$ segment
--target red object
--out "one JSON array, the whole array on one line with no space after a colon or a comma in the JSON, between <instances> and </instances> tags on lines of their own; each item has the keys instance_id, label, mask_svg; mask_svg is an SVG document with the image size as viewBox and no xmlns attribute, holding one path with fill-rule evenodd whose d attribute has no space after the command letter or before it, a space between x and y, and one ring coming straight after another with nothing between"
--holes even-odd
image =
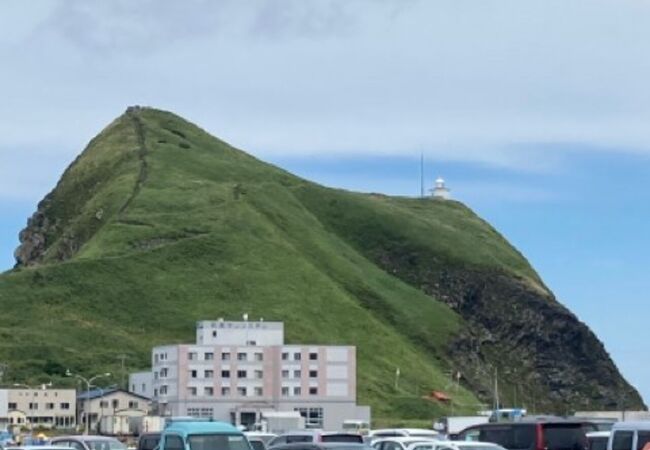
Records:
<instances>
[{"instance_id":1,"label":"red object","mask_svg":"<svg viewBox=\"0 0 650 450\"><path fill-rule=\"evenodd\" d=\"M443 392L433 390L435 391L431 391L430 397L439 401L445 402L449 402L453 399Z\"/></svg>"}]
</instances>

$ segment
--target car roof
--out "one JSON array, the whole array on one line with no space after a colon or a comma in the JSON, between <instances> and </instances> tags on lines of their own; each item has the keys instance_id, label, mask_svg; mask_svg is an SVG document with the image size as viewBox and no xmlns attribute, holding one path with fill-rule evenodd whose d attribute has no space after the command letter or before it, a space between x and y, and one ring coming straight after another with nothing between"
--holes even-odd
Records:
<instances>
[{"instance_id":1,"label":"car roof","mask_svg":"<svg viewBox=\"0 0 650 450\"><path fill-rule=\"evenodd\" d=\"M413 442L443 442L438 439L434 439L426 437L414 436L396 436L394 437L383 437L374 441L376 444L377 442L392 441L407 444ZM443 441L446 442L448 441Z\"/></svg>"},{"instance_id":2,"label":"car roof","mask_svg":"<svg viewBox=\"0 0 650 450\"><path fill-rule=\"evenodd\" d=\"M185 436L192 434L210 433L217 434L238 434L243 436L243 434L240 430L228 423L215 421L214 422L200 421L178 421L170 424L162 433L164 435L171 433L175 433Z\"/></svg>"},{"instance_id":3,"label":"car roof","mask_svg":"<svg viewBox=\"0 0 650 450\"><path fill-rule=\"evenodd\" d=\"M630 421L628 422L618 422L613 425L612 431L621 430L650 430L650 421Z\"/></svg>"},{"instance_id":4,"label":"car roof","mask_svg":"<svg viewBox=\"0 0 650 450\"><path fill-rule=\"evenodd\" d=\"M86 441L87 440L93 440L93 441L97 440L114 441L118 439L109 436L95 435L67 435L65 436L57 436L50 439L51 442L59 441L64 440L74 439Z\"/></svg>"},{"instance_id":5,"label":"car roof","mask_svg":"<svg viewBox=\"0 0 650 450\"><path fill-rule=\"evenodd\" d=\"M70 447L57 446L53 445L18 445L16 446L11 446L3 447L7 450L13 450L11 449L18 450L70 450Z\"/></svg>"},{"instance_id":6,"label":"car roof","mask_svg":"<svg viewBox=\"0 0 650 450\"><path fill-rule=\"evenodd\" d=\"M334 448L343 447L350 448L367 449L368 445L364 443L333 442L331 443L316 442L310 443L311 442L304 443L296 443L282 444L271 447L274 449L283 448L303 448L307 445L322 448Z\"/></svg>"}]
</instances>

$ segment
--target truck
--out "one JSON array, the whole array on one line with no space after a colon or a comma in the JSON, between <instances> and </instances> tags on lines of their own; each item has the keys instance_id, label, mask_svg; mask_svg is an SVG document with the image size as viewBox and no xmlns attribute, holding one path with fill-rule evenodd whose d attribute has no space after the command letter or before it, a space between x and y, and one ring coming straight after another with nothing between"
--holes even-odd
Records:
<instances>
[{"instance_id":1,"label":"truck","mask_svg":"<svg viewBox=\"0 0 650 450\"><path fill-rule=\"evenodd\" d=\"M433 429L439 432L449 438L451 438L466 428L472 426L487 423L489 422L489 416L479 415L477 416L450 416L441 418L433 424Z\"/></svg>"},{"instance_id":2,"label":"truck","mask_svg":"<svg viewBox=\"0 0 650 450\"><path fill-rule=\"evenodd\" d=\"M301 416L299 412L293 411L266 411L261 414L262 431L271 433L280 434L290 431L305 429L305 419Z\"/></svg>"},{"instance_id":3,"label":"truck","mask_svg":"<svg viewBox=\"0 0 650 450\"><path fill-rule=\"evenodd\" d=\"M106 415L101 417L99 424L99 430L100 434L107 435L126 435L130 433L129 424L129 416L110 415Z\"/></svg>"},{"instance_id":4,"label":"truck","mask_svg":"<svg viewBox=\"0 0 650 450\"><path fill-rule=\"evenodd\" d=\"M167 418L160 416L135 416L129 418L129 423L130 433L134 435L140 435L144 433L161 432L165 427Z\"/></svg>"}]
</instances>

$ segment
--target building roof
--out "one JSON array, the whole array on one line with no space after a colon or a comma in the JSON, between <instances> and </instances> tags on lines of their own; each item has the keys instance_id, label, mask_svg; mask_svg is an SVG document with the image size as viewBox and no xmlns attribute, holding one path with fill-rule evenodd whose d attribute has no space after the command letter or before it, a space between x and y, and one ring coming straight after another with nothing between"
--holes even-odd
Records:
<instances>
[{"instance_id":1,"label":"building roof","mask_svg":"<svg viewBox=\"0 0 650 450\"><path fill-rule=\"evenodd\" d=\"M77 395L77 400L92 400L109 396L116 393L123 393L127 395L149 401L149 398L141 395L126 391L126 390L115 387L107 387L109 388L102 389L100 388L82 392Z\"/></svg>"}]
</instances>

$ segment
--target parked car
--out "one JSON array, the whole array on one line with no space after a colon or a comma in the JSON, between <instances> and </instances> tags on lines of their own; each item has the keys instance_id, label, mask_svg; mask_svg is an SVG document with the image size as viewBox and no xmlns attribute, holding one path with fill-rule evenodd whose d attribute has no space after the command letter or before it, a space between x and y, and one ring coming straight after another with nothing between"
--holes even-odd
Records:
<instances>
[{"instance_id":1,"label":"parked car","mask_svg":"<svg viewBox=\"0 0 650 450\"><path fill-rule=\"evenodd\" d=\"M254 432L244 432L249 442L253 448L253 450L266 450L269 442L278 435L272 433Z\"/></svg>"},{"instance_id":2,"label":"parked car","mask_svg":"<svg viewBox=\"0 0 650 450\"><path fill-rule=\"evenodd\" d=\"M137 443L136 450L155 450L159 443L161 434L159 431L154 433L144 433L139 436Z\"/></svg>"},{"instance_id":3,"label":"parked car","mask_svg":"<svg viewBox=\"0 0 650 450\"><path fill-rule=\"evenodd\" d=\"M127 450L126 446L118 440L112 437L92 435L75 435L73 436L59 436L51 439L49 443L50 445L60 447L67 447L76 450Z\"/></svg>"},{"instance_id":4,"label":"parked car","mask_svg":"<svg viewBox=\"0 0 650 450\"><path fill-rule=\"evenodd\" d=\"M23 445L19 446L10 446L2 447L6 450L70 450L70 447L63 447L51 445Z\"/></svg>"},{"instance_id":5,"label":"parked car","mask_svg":"<svg viewBox=\"0 0 650 450\"><path fill-rule=\"evenodd\" d=\"M586 431L595 431L595 427L585 422L549 419L550 420L538 420L483 424L470 427L459 433L457 440L489 442L500 445L508 450L587 450L587 444Z\"/></svg>"},{"instance_id":6,"label":"parked car","mask_svg":"<svg viewBox=\"0 0 650 450\"><path fill-rule=\"evenodd\" d=\"M611 435L608 441L607 450L646 450L650 449L650 421L642 422L617 422L612 428Z\"/></svg>"},{"instance_id":7,"label":"parked car","mask_svg":"<svg viewBox=\"0 0 650 450\"><path fill-rule=\"evenodd\" d=\"M339 442L329 443L315 442L302 442L300 443L284 444L273 447L273 450L371 450L373 449L365 444Z\"/></svg>"},{"instance_id":8,"label":"parked car","mask_svg":"<svg viewBox=\"0 0 650 450\"><path fill-rule=\"evenodd\" d=\"M607 450L608 443L611 432L609 431L598 431L596 432L592 432L586 433L588 444L588 450Z\"/></svg>"},{"instance_id":9,"label":"parked car","mask_svg":"<svg viewBox=\"0 0 650 450\"><path fill-rule=\"evenodd\" d=\"M280 445L296 443L351 443L364 444L364 439L360 434L339 432L327 432L310 430L306 430L302 431L298 431L281 434L270 441L267 446L269 448L274 448Z\"/></svg>"},{"instance_id":10,"label":"parked car","mask_svg":"<svg viewBox=\"0 0 650 450\"><path fill-rule=\"evenodd\" d=\"M251 450L251 446L242 431L231 425L223 422L191 421L184 421L182 422L173 422L162 432L159 445L159 450Z\"/></svg>"},{"instance_id":11,"label":"parked car","mask_svg":"<svg viewBox=\"0 0 650 450\"><path fill-rule=\"evenodd\" d=\"M440 434L438 431L426 429L408 428L395 428L393 429L381 429L371 430L368 435L372 443L377 439L389 437L421 437L433 439L439 438Z\"/></svg>"},{"instance_id":12,"label":"parked car","mask_svg":"<svg viewBox=\"0 0 650 450\"><path fill-rule=\"evenodd\" d=\"M375 439L372 443L373 450L434 450L436 444L445 441L439 441L431 438L423 437L416 437L394 436L396 437L391 437Z\"/></svg>"}]
</instances>

